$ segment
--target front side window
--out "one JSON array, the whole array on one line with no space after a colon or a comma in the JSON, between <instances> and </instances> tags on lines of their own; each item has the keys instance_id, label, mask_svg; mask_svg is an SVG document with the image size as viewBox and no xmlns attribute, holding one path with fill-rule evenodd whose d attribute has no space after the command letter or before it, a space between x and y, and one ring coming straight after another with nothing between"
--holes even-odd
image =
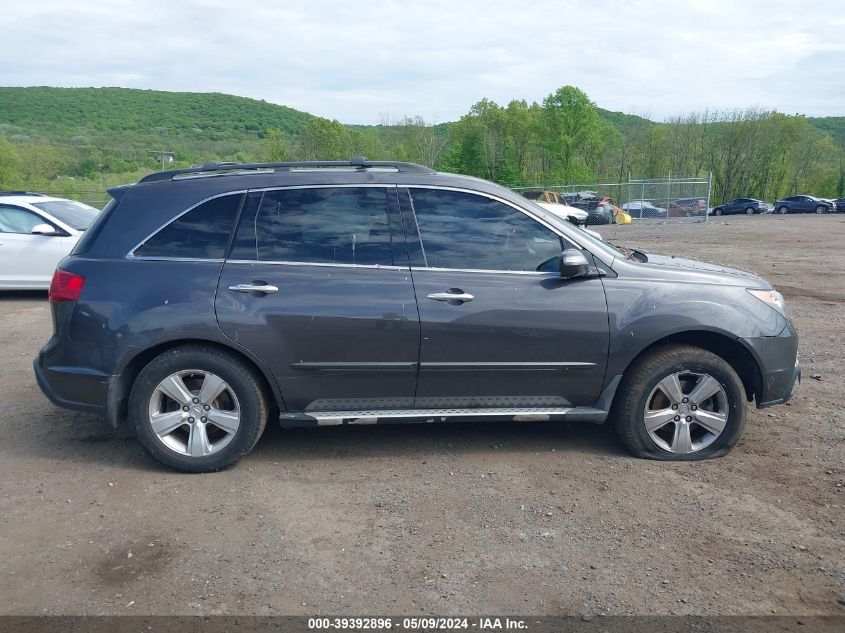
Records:
<instances>
[{"instance_id":1,"label":"front side window","mask_svg":"<svg viewBox=\"0 0 845 633\"><path fill-rule=\"evenodd\" d=\"M515 208L484 196L463 192L433 189L411 188L410 193L420 235L426 266L434 268L509 271L548 271L551 259L561 256L563 243L560 237L550 229ZM551 271L557 268L552 264Z\"/></svg>"},{"instance_id":2,"label":"front side window","mask_svg":"<svg viewBox=\"0 0 845 633\"><path fill-rule=\"evenodd\" d=\"M199 259L223 259L243 194L232 194L214 198L203 203L181 215L156 233L135 249L133 255L137 257Z\"/></svg>"},{"instance_id":3,"label":"front side window","mask_svg":"<svg viewBox=\"0 0 845 633\"><path fill-rule=\"evenodd\" d=\"M391 237L388 221L388 190L381 187L318 187L314 188L284 189L250 194L239 227L231 255L232 259L285 262L363 265L393 265Z\"/></svg>"},{"instance_id":4,"label":"front side window","mask_svg":"<svg viewBox=\"0 0 845 633\"><path fill-rule=\"evenodd\" d=\"M9 206L4 206L0 205L0 233L6 233L29 234L35 226L46 223L45 220L36 214L21 208Z\"/></svg>"}]
</instances>

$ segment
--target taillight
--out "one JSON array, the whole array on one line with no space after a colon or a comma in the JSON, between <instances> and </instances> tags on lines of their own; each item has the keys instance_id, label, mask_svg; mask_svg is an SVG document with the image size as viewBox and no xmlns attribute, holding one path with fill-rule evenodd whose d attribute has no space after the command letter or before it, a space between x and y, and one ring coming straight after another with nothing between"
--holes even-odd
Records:
<instances>
[{"instance_id":1,"label":"taillight","mask_svg":"<svg viewBox=\"0 0 845 633\"><path fill-rule=\"evenodd\" d=\"M49 291L49 302L77 301L82 293L86 277L57 268L54 273Z\"/></svg>"}]
</instances>

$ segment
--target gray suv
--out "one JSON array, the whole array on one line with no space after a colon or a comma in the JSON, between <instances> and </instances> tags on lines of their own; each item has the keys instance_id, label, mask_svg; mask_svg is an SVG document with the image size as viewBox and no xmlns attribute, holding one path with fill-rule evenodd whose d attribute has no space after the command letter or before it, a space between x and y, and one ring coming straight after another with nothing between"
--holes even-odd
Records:
<instances>
[{"instance_id":1,"label":"gray suv","mask_svg":"<svg viewBox=\"0 0 845 633\"><path fill-rule=\"evenodd\" d=\"M762 408L788 401L799 376L797 338L782 299L767 281L749 272L610 246L506 188L475 178L436 172L418 165L355 158L348 162L221 164L151 174L135 184L109 190L113 199L55 272L50 292L55 333L34 361L36 378L44 393L57 405L99 413L115 428L127 419L142 446L157 460L176 469L198 472L225 468L252 450L269 419L286 427L461 420L574 421L612 424L625 446L637 456L663 460L692 460L724 455L741 436L749 401Z\"/></svg>"}]
</instances>

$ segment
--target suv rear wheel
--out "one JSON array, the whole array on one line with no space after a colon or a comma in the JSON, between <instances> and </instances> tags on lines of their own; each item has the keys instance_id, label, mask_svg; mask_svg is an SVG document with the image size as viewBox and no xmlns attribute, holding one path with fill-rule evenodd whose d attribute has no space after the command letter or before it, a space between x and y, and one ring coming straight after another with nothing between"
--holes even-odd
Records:
<instances>
[{"instance_id":1,"label":"suv rear wheel","mask_svg":"<svg viewBox=\"0 0 845 633\"><path fill-rule=\"evenodd\" d=\"M722 358L706 350L692 346L680 345L657 349L635 362L625 375L614 407L613 422L617 434L628 449L637 456L660 460L690 461L722 456L730 450L740 437L745 424L747 410L744 387L733 368Z\"/></svg>"},{"instance_id":2,"label":"suv rear wheel","mask_svg":"<svg viewBox=\"0 0 845 633\"><path fill-rule=\"evenodd\" d=\"M176 469L189 472L207 472L221 469L233 464L253 448L264 429L268 415L267 399L254 369L235 356L212 347L190 346L172 349L155 358L139 374L132 388L129 403L129 416L137 438L146 451L161 463Z\"/></svg>"}]
</instances>

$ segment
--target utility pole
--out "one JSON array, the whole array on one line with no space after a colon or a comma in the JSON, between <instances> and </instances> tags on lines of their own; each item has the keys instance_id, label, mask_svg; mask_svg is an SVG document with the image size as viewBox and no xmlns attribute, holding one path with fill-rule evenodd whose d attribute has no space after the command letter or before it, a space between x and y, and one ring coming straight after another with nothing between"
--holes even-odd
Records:
<instances>
[{"instance_id":1,"label":"utility pole","mask_svg":"<svg viewBox=\"0 0 845 633\"><path fill-rule=\"evenodd\" d=\"M165 171L166 162L173 162L172 152L164 150L150 150L150 152L156 155L161 164L161 169Z\"/></svg>"}]
</instances>

